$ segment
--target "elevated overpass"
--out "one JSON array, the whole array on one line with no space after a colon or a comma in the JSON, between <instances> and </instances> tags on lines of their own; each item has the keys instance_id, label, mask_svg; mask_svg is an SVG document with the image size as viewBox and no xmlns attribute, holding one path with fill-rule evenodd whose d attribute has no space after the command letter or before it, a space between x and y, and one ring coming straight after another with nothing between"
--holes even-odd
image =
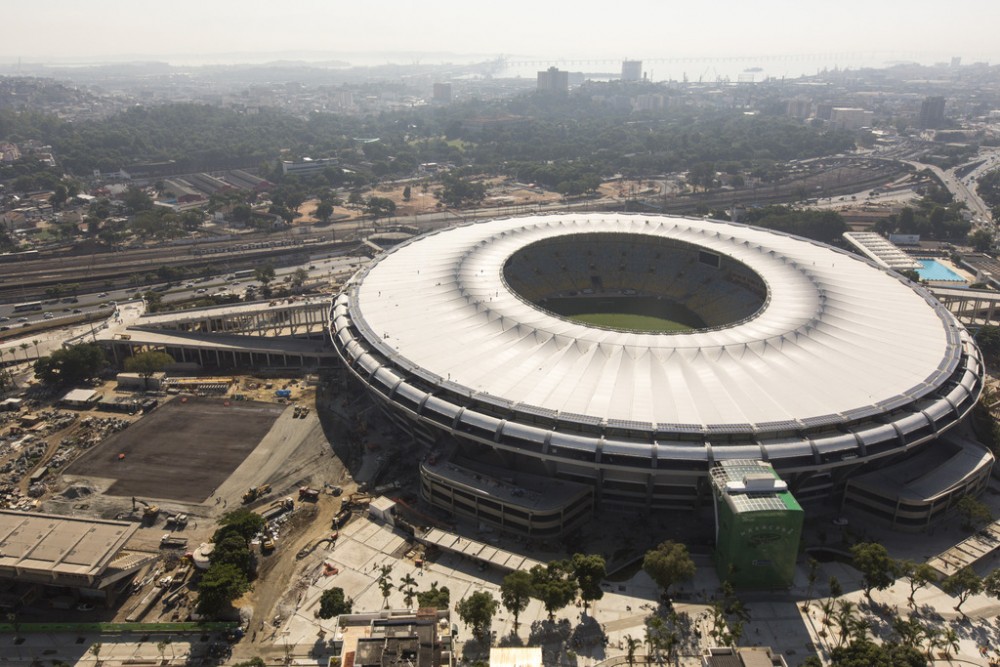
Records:
<instances>
[{"instance_id":1,"label":"elevated overpass","mask_svg":"<svg viewBox=\"0 0 1000 667\"><path fill-rule=\"evenodd\" d=\"M330 303L324 296L306 299L287 299L237 304L165 313L139 315L126 321L119 319L96 334L95 339L118 365L128 356L150 349L163 350L179 363L195 364L206 369L260 368L268 369L315 368L333 365L337 356L329 346L325 332Z\"/></svg>"},{"instance_id":2,"label":"elevated overpass","mask_svg":"<svg viewBox=\"0 0 1000 667\"><path fill-rule=\"evenodd\" d=\"M929 287L932 293L963 325L974 328L987 325L1000 326L1000 292L957 288L935 287Z\"/></svg>"}]
</instances>

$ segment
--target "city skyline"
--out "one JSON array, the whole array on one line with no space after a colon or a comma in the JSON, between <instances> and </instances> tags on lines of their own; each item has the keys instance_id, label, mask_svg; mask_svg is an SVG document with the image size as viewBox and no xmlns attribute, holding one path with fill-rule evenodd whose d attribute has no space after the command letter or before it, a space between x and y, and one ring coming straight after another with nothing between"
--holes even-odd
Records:
<instances>
[{"instance_id":1,"label":"city skyline","mask_svg":"<svg viewBox=\"0 0 1000 667\"><path fill-rule=\"evenodd\" d=\"M85 4L63 0L34 3L16 0L5 7L8 29L0 54L0 62L92 62L152 59L181 64L260 62L272 59L342 59L356 63L468 60L506 55L514 59L655 59L725 57L796 57L835 60L837 54L873 65L905 59L928 64L959 55L966 62L1000 60L1000 49L990 32L1000 21L1000 6L984 0L962 0L949 6L948 17L957 24L955 29L941 28L939 5L928 0L915 0L902 11L896 7L850 0L820 14L782 0L764 0L753 5L726 0L703 6L668 7L648 0L639 0L616 10L597 13L515 0L491 8L448 0L434 0L415 13L410 6L390 2L388 11L307 0L278 8L269 3L223 0L207 3L177 0L169 16L151 16L146 5L115 0L93 0Z\"/></svg>"}]
</instances>

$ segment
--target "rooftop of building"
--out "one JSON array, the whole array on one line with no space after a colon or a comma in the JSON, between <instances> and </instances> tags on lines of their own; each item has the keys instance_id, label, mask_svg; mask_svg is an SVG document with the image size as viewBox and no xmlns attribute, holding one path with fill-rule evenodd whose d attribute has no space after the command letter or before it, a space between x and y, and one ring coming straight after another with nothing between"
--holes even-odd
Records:
<instances>
[{"instance_id":1,"label":"rooftop of building","mask_svg":"<svg viewBox=\"0 0 1000 667\"><path fill-rule=\"evenodd\" d=\"M460 484L475 490L478 495L491 497L507 505L513 505L536 511L544 511L560 508L575 499L591 492L590 486L565 480L560 480L504 469L500 474L486 466L464 458L456 458L448 461L423 464L426 469L446 479L453 484Z\"/></svg>"},{"instance_id":2,"label":"rooftop of building","mask_svg":"<svg viewBox=\"0 0 1000 667\"><path fill-rule=\"evenodd\" d=\"M14 571L19 577L44 576L51 581L60 576L91 578L99 577L115 560L126 543L138 528L137 524L126 522L0 510L0 573Z\"/></svg>"},{"instance_id":3,"label":"rooftop of building","mask_svg":"<svg viewBox=\"0 0 1000 667\"><path fill-rule=\"evenodd\" d=\"M801 511L799 504L769 463L748 459L722 460L712 468L712 478L715 488L734 513L785 511Z\"/></svg>"}]
</instances>

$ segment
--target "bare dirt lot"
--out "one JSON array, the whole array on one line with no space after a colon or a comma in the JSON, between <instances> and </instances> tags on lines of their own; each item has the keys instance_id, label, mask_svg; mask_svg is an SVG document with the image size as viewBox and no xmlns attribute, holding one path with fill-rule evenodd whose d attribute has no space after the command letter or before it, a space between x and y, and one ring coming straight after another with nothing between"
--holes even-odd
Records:
<instances>
[{"instance_id":1,"label":"bare dirt lot","mask_svg":"<svg viewBox=\"0 0 1000 667\"><path fill-rule=\"evenodd\" d=\"M70 466L64 474L105 478L116 480L104 493L115 496L140 496L194 503L204 502L231 474L258 444L286 407L271 403L231 401L227 407L223 399L189 398L185 401L172 399L125 431L110 438Z\"/></svg>"}]
</instances>

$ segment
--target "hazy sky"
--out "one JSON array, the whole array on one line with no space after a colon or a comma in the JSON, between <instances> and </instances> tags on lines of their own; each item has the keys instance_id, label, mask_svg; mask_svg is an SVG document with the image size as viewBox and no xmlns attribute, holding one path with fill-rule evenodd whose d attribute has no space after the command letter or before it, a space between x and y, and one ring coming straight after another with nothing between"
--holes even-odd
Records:
<instances>
[{"instance_id":1,"label":"hazy sky","mask_svg":"<svg viewBox=\"0 0 1000 667\"><path fill-rule=\"evenodd\" d=\"M878 52L916 60L961 55L966 63L981 59L1000 64L1000 0L845 0L814 2L800 0L633 0L625 2L526 0L487 2L472 0L377 1L309 0L0 0L4 29L0 47L0 60L42 62L78 58L92 60L122 56L155 57L239 53L284 54L291 52L451 52L459 54L559 56L565 58L668 58L717 55L800 55Z\"/></svg>"}]
</instances>

